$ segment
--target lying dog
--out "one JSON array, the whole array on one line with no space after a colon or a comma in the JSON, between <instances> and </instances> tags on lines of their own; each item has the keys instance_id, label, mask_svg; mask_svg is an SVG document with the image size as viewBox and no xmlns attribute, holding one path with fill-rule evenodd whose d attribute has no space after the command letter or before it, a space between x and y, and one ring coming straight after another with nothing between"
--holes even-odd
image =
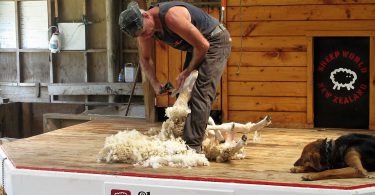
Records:
<instances>
[{"instance_id":1,"label":"lying dog","mask_svg":"<svg viewBox=\"0 0 375 195\"><path fill-rule=\"evenodd\" d=\"M329 179L354 178L370 178L367 171L375 171L375 136L362 134L350 134L339 137L335 140L319 139L305 146L302 153L301 157L294 163L294 167L289 170L293 173L297 173L318 172L316 173L310 173L302 176L302 179L307 181Z\"/></svg>"}]
</instances>

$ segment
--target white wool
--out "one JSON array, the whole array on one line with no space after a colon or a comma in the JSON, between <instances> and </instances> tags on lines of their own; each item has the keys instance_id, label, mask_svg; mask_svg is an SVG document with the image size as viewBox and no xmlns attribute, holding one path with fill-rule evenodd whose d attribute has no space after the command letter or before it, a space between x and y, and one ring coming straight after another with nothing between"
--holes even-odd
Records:
<instances>
[{"instance_id":1,"label":"white wool","mask_svg":"<svg viewBox=\"0 0 375 195\"><path fill-rule=\"evenodd\" d=\"M245 159L244 148L246 145L247 136L243 134L242 139L236 142L231 139L235 133L241 132L245 134L251 131L259 130L271 123L270 117L266 117L261 121L257 123L248 123L244 124L236 123L225 123L220 125L216 125L212 118L209 119L202 147L204 154L197 154L194 150L190 150L182 139L185 122L188 115L191 111L188 106L187 102L189 101L194 83L198 75L198 71L193 71L190 76L186 79L178 98L173 106L166 109L166 115L168 118L162 125L162 129L157 129L153 128L144 134L135 130L129 131L122 131L106 138L104 147L99 153L98 161L111 163L114 162L121 162L148 167L158 168L162 166L179 167L184 167L189 168L197 166L209 166L208 159L218 162L224 162L233 159ZM257 137L257 132L255 132L253 139L255 141ZM227 134L226 139L222 134L223 131Z\"/></svg>"},{"instance_id":2,"label":"white wool","mask_svg":"<svg viewBox=\"0 0 375 195\"><path fill-rule=\"evenodd\" d=\"M144 162L143 166L148 167L158 168L162 166L179 167L185 168L189 168L199 166L209 166L209 163L207 159L204 154L199 154L195 152L192 150L187 150L186 152L178 154L173 155L161 156L153 156L149 159Z\"/></svg>"},{"instance_id":3,"label":"white wool","mask_svg":"<svg viewBox=\"0 0 375 195\"><path fill-rule=\"evenodd\" d=\"M184 167L201 166L207 166L208 162L204 155L198 154L191 150L188 150L185 143L181 138L166 140L160 140L158 136L146 136L135 130L129 131L122 131L116 134L108 137L106 139L104 148L100 151L98 160L101 162L106 162L110 163L115 162L122 162L130 164L133 164L156 168L162 166Z\"/></svg>"}]
</instances>

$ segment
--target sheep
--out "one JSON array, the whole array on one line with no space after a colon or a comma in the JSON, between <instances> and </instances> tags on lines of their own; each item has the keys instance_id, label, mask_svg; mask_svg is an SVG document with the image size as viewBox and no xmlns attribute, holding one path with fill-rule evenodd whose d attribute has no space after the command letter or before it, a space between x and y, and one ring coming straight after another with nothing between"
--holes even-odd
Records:
<instances>
[{"instance_id":1,"label":"sheep","mask_svg":"<svg viewBox=\"0 0 375 195\"><path fill-rule=\"evenodd\" d=\"M143 134L135 130L129 131L123 131L106 138L105 145L99 153L98 162L121 162L148 167L157 168L161 166L182 167L209 166L209 161L224 162L234 159L243 159L245 156L244 151L247 141L247 132L260 130L271 123L271 118L267 116L258 123L248 123L244 124L236 123L225 123L220 125L216 125L210 116L202 145L203 154L197 153L186 145L182 138L185 121L188 115L191 111L188 106L188 102L190 98L193 86L198 75L198 71L193 71L189 77L185 81L179 93L179 96L173 106L166 108L166 116L169 118L163 122L161 129L152 128ZM233 140L233 135L240 132L244 134L238 142ZM222 132L227 134L223 136Z\"/></svg>"}]
</instances>

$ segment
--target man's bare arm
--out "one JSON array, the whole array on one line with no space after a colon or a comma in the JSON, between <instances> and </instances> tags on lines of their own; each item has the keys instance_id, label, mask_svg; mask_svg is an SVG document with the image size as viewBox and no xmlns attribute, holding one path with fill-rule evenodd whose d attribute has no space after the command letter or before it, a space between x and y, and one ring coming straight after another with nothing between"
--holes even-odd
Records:
<instances>
[{"instance_id":1,"label":"man's bare arm","mask_svg":"<svg viewBox=\"0 0 375 195\"><path fill-rule=\"evenodd\" d=\"M193 47L193 55L189 65L186 70L181 73L177 78L177 82L176 87L179 88L184 81L187 76L194 70L198 68L198 66L204 58L207 52L210 45L208 41L201 33L191 22L191 18L190 14L186 8L181 6L177 6L170 9L165 16L166 24L173 32L177 34L186 41Z\"/></svg>"},{"instance_id":2,"label":"man's bare arm","mask_svg":"<svg viewBox=\"0 0 375 195\"><path fill-rule=\"evenodd\" d=\"M152 44L154 40L151 38L147 38L139 37L137 38L138 42L139 54L140 59L140 64L143 71L150 82L154 90L157 95L160 93L160 88L161 84L160 83L157 79L155 73L155 65L152 58L151 52Z\"/></svg>"}]
</instances>

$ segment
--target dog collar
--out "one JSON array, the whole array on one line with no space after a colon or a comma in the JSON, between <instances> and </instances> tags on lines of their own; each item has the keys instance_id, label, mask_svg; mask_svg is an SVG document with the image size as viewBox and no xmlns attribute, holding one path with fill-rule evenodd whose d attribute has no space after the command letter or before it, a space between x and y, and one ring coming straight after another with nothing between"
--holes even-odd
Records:
<instances>
[{"instance_id":1,"label":"dog collar","mask_svg":"<svg viewBox=\"0 0 375 195\"><path fill-rule=\"evenodd\" d=\"M326 141L325 142L325 154L327 166L328 169L332 169L334 165L333 160L333 153L335 145L335 141L331 139L332 140Z\"/></svg>"}]
</instances>

